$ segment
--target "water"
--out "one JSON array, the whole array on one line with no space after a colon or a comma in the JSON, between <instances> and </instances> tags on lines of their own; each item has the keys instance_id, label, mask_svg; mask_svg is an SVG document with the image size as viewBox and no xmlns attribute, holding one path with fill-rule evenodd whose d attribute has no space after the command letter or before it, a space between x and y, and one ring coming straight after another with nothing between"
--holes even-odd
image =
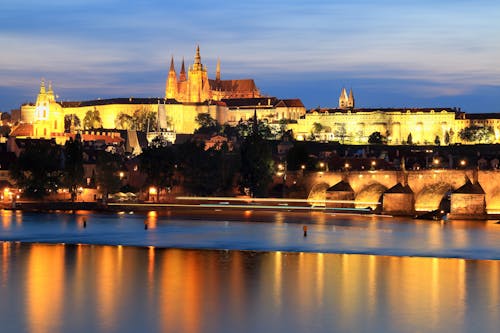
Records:
<instances>
[{"instance_id":1,"label":"water","mask_svg":"<svg viewBox=\"0 0 500 333\"><path fill-rule=\"evenodd\" d=\"M0 239L9 241L0 242L0 332L329 332L497 332L500 324L500 261L485 258L500 258L499 225L491 222L455 223L385 219L374 217L341 217L318 213L313 214L238 212L213 212L205 211L190 219L183 214L161 215L115 214L28 214L3 212ZM338 254L346 249L352 252L374 252L380 255ZM307 238L302 236L302 224L309 221ZM409 257L404 255L413 252L434 257ZM476 259L442 258L458 254ZM149 227L144 231L145 220Z\"/></svg>"},{"instance_id":2,"label":"water","mask_svg":"<svg viewBox=\"0 0 500 333\"><path fill-rule=\"evenodd\" d=\"M308 252L368 254L399 256L417 256L480 259L500 259L500 225L493 221L483 222L465 222L421 221L372 216L344 216L320 212L306 213L292 212L224 211L209 209L195 212L177 212L161 215L153 212L146 216L139 214L100 214L81 212L74 214L43 214L3 212L1 216L0 240L50 243L149 246L168 248L183 248ZM308 236L303 238L302 225L308 223ZM144 230L145 221L148 225L148 230ZM87 227L82 227L85 219Z\"/></svg>"}]
</instances>

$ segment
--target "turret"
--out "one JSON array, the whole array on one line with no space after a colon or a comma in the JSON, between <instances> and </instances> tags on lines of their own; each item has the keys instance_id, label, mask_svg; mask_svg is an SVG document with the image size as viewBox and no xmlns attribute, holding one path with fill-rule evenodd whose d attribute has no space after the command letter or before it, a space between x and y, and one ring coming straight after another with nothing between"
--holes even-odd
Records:
<instances>
[{"instance_id":1,"label":"turret","mask_svg":"<svg viewBox=\"0 0 500 333\"><path fill-rule=\"evenodd\" d=\"M352 89L351 87L349 94L347 105L350 108L354 108L355 106L355 102Z\"/></svg>"},{"instance_id":2,"label":"turret","mask_svg":"<svg viewBox=\"0 0 500 333\"><path fill-rule=\"evenodd\" d=\"M177 93L177 76L175 70L174 60L172 55L171 61L170 68L166 84L165 93L165 98L174 98L175 100Z\"/></svg>"},{"instance_id":3,"label":"turret","mask_svg":"<svg viewBox=\"0 0 500 333\"><path fill-rule=\"evenodd\" d=\"M341 93L339 97L339 106L338 104L339 109L344 109L348 107L348 99L349 99L345 88L342 88Z\"/></svg>"},{"instance_id":4,"label":"turret","mask_svg":"<svg viewBox=\"0 0 500 333\"><path fill-rule=\"evenodd\" d=\"M209 80L208 82L207 69L201 62L200 49L197 45L196 53L193 65L190 67L188 77L188 86L187 93L188 91L187 99L189 102L193 102L197 103L202 102L211 98Z\"/></svg>"},{"instance_id":5,"label":"turret","mask_svg":"<svg viewBox=\"0 0 500 333\"><path fill-rule=\"evenodd\" d=\"M186 73L184 59L183 57L182 62L181 69L179 78L179 82L187 81L186 80Z\"/></svg>"},{"instance_id":6,"label":"turret","mask_svg":"<svg viewBox=\"0 0 500 333\"><path fill-rule=\"evenodd\" d=\"M195 71L204 69L201 63L200 49L198 44L196 51L195 60L194 58L193 70Z\"/></svg>"},{"instance_id":7,"label":"turret","mask_svg":"<svg viewBox=\"0 0 500 333\"><path fill-rule=\"evenodd\" d=\"M220 76L221 78L220 71L220 59L217 60L216 71L216 80L219 81L220 81Z\"/></svg>"}]
</instances>

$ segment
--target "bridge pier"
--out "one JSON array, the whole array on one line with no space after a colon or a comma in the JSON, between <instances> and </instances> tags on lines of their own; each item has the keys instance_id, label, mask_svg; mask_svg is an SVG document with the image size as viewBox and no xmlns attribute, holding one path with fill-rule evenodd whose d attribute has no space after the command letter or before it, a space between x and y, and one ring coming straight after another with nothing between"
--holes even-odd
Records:
<instances>
[{"instance_id":1,"label":"bridge pier","mask_svg":"<svg viewBox=\"0 0 500 333\"><path fill-rule=\"evenodd\" d=\"M414 193L411 188L407 185L403 186L400 182L383 193L382 212L386 214L398 216L415 216L415 200Z\"/></svg>"},{"instance_id":2,"label":"bridge pier","mask_svg":"<svg viewBox=\"0 0 500 333\"><path fill-rule=\"evenodd\" d=\"M306 189L318 188L319 184L323 184L322 191L323 199L329 200L348 201L356 200L363 201L378 201L380 194L382 197L380 211L385 214L407 216L413 216L417 213L421 214L438 210L449 212L449 219L470 219L483 220L488 218L497 218L500 214L500 182L496 181L500 178L500 171L484 171L441 169L406 171L405 179L401 179L401 171L374 170L366 171L334 172L311 173L301 178L303 184ZM348 208L354 207L352 203L335 203L326 201L329 207ZM468 177L472 177L475 181L471 183ZM316 191L314 195L318 196L320 192Z\"/></svg>"}]
</instances>

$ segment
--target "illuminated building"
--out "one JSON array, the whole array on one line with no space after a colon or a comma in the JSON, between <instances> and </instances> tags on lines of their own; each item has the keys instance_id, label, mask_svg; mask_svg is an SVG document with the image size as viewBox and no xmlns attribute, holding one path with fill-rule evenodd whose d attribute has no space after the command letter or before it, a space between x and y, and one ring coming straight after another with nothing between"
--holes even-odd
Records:
<instances>
[{"instance_id":1,"label":"illuminated building","mask_svg":"<svg viewBox=\"0 0 500 333\"><path fill-rule=\"evenodd\" d=\"M192 134L198 126L195 119L198 114L208 113L221 124L228 123L235 126L240 120L249 120L256 113L259 119L272 123L283 119L296 120L305 114L306 110L300 99L280 99L261 95L253 79L233 80L221 80L220 61L217 62L216 79L209 79L206 66L201 63L200 51L198 46L194 60L187 73L183 61L179 78L176 74L172 58L165 89L165 98L120 98L83 101L57 101L50 84L48 92L42 79L36 104L26 104L21 106L21 125L13 129L13 136L17 133L36 138L55 138L60 144L66 140L64 118L71 119L70 132L81 129L85 118L88 113L96 114L100 120L95 127L95 132L99 132L99 128L108 129L125 129L119 118L124 115L132 117L135 113L154 113L157 117L157 125L160 129L177 133ZM80 128L74 124L81 123Z\"/></svg>"},{"instance_id":2,"label":"illuminated building","mask_svg":"<svg viewBox=\"0 0 500 333\"><path fill-rule=\"evenodd\" d=\"M290 124L289 128L293 130L296 139L303 140L337 141L348 144L366 144L370 135L375 132L379 132L383 136L387 138L387 143L394 145L411 143L412 144L436 144L438 139L440 144L457 143L465 143L457 136L463 128L473 125L482 127L491 126L494 131L494 142L500 142L500 114L466 114L456 108L355 108L353 90L348 94L343 87L340 95L338 108L318 108L310 110L294 124Z\"/></svg>"},{"instance_id":3,"label":"illuminated building","mask_svg":"<svg viewBox=\"0 0 500 333\"><path fill-rule=\"evenodd\" d=\"M286 119L288 129L292 130L295 138L301 140L336 141L348 144L367 144L371 133L378 132L387 139L387 144L393 145L404 144L442 144L465 143L459 137L459 132L469 126L490 127L494 130L493 142L500 142L500 114L467 114L455 108L355 108L354 90L342 88L338 101L338 106L333 108L317 108L307 111L299 99L283 99L267 96L262 96L253 79L222 80L220 61L217 61L215 79L209 79L207 67L201 62L200 50L197 46L193 64L187 70L183 59L180 71L178 76L172 56L165 86L165 96L157 98L120 98L83 101L57 101L50 83L47 91L44 80L42 81L36 103L21 105L21 124L13 129L11 136L28 136L36 138L55 138L58 143L64 142L68 136L65 132L65 116L66 118L66 131L74 132L82 129L85 117L89 114L97 114L101 120L96 124L94 133L102 134L99 128L108 129L130 129L120 119L133 116L139 113L154 113L157 120L152 132L190 134L199 126L195 120L198 114L207 113L221 124L235 125L240 121L248 121L256 113L258 118L271 124L277 124Z\"/></svg>"}]
</instances>

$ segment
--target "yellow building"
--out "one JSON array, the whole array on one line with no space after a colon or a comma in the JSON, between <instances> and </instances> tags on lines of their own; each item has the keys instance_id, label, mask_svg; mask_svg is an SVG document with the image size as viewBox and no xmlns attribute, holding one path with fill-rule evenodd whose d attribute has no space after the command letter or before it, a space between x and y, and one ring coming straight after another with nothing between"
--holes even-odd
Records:
<instances>
[{"instance_id":1,"label":"yellow building","mask_svg":"<svg viewBox=\"0 0 500 333\"><path fill-rule=\"evenodd\" d=\"M109 129L129 129L119 120L122 115L131 116L138 113L152 113L156 115L158 127L178 133L187 134L193 133L198 126L195 120L199 113L208 113L221 124L235 125L241 120L248 120L256 113L259 119L272 123L284 119L297 120L307 112L300 99L280 99L273 97L262 97L253 79L231 80L221 80L219 60L217 64L216 79L208 79L207 68L201 62L200 49L197 47L193 65L189 67L187 77L183 60L180 76L177 77L172 57L165 89L165 98L121 98L84 101L57 102L50 84L48 92L42 79L36 104L26 104L21 106L21 125L31 125L28 135L24 127L23 135L38 138L55 138L60 142L65 142L65 117L75 123L80 123L81 127L71 126L75 131L81 129L85 118L88 114L97 115L96 120L89 127Z\"/></svg>"},{"instance_id":2,"label":"yellow building","mask_svg":"<svg viewBox=\"0 0 500 333\"><path fill-rule=\"evenodd\" d=\"M486 127L491 126L494 130L494 142L500 142L500 114L466 114L455 108L383 108L379 109L355 108L354 93L343 88L338 100L338 107L312 109L307 112L300 99L281 99L274 97L262 96L253 79L221 80L220 60L217 63L215 79L209 79L207 67L201 63L200 48L197 47L193 63L186 72L183 59L179 76L176 72L173 57L171 61L165 87L165 96L160 98L122 98L67 102L57 102L50 83L47 91L43 80L35 103L23 105L21 109L21 124L17 129L13 127L13 137L16 133L37 138L55 138L59 142L66 141L65 121L71 120L71 130L78 130L83 128L129 129L121 119L139 114L154 114L156 118L155 127L181 134L192 134L198 126L195 120L198 114L208 113L221 124L235 125L241 120L245 121L257 114L258 119L277 124L285 120L297 140L307 140L336 141L352 144L366 144L370 135L375 132L379 132L387 138L388 144L405 144L410 140L414 144L434 144L438 139L441 144L462 142L457 134L464 128L473 125ZM98 116L84 126L84 120L89 114ZM79 119L80 128L77 125Z\"/></svg>"},{"instance_id":3,"label":"yellow building","mask_svg":"<svg viewBox=\"0 0 500 333\"><path fill-rule=\"evenodd\" d=\"M348 96L346 90L342 89L339 100L338 108L319 108L310 110L294 124L289 125L298 140L338 141L342 143L355 144L366 144L370 135L375 132L379 132L387 138L387 143L395 145L408 143L408 139L414 144L434 144L437 139L444 145L447 138L450 143L463 143L458 134L462 129L471 125L482 126L492 126L495 133L495 143L500 140L500 114L471 114L467 115L456 108L414 108L410 109L404 108L384 108L378 109L354 108L354 98L352 89Z\"/></svg>"}]
</instances>

